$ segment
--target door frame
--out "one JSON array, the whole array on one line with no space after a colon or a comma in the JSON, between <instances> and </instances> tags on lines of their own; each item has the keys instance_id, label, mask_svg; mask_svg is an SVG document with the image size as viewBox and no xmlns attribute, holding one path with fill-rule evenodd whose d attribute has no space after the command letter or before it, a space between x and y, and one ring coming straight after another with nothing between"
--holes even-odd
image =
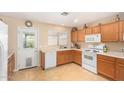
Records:
<instances>
[{"instance_id":1,"label":"door frame","mask_svg":"<svg viewBox=\"0 0 124 93\"><path fill-rule=\"evenodd\" d=\"M40 32L39 28L33 27L17 27L17 49L16 50L17 54L17 58L16 67L16 71L20 70L19 56L19 51L18 53L19 45L20 45L18 41L20 40L20 29L33 29L37 30L37 43L38 57L38 65L36 66L40 66L39 53L40 52L39 49L39 30Z\"/></svg>"}]
</instances>

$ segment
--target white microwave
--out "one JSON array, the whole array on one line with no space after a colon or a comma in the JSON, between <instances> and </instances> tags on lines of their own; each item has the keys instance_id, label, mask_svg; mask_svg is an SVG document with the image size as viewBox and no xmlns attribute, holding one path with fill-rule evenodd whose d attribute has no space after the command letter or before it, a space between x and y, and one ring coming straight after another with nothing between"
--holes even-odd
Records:
<instances>
[{"instance_id":1,"label":"white microwave","mask_svg":"<svg viewBox=\"0 0 124 93\"><path fill-rule=\"evenodd\" d=\"M95 42L93 43L97 42L95 43L100 42L101 42L101 34L93 34L91 35L86 35L85 38L85 42L90 43L92 43Z\"/></svg>"}]
</instances>

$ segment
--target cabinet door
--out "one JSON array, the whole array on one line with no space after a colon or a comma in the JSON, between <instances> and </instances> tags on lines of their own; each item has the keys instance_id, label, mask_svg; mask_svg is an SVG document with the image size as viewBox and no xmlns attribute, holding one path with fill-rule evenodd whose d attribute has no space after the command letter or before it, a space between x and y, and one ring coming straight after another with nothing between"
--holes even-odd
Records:
<instances>
[{"instance_id":1,"label":"cabinet door","mask_svg":"<svg viewBox=\"0 0 124 93\"><path fill-rule=\"evenodd\" d=\"M80 51L74 51L73 54L74 58L74 62L80 65L82 64L82 52Z\"/></svg>"},{"instance_id":2,"label":"cabinet door","mask_svg":"<svg viewBox=\"0 0 124 93\"><path fill-rule=\"evenodd\" d=\"M100 55L97 55L97 69L98 73L108 77L112 79L115 79L115 61L116 59L112 57Z\"/></svg>"},{"instance_id":3,"label":"cabinet door","mask_svg":"<svg viewBox=\"0 0 124 93\"><path fill-rule=\"evenodd\" d=\"M119 35L119 39L120 41L124 41L124 21L120 21L122 22L119 22L119 28L120 30Z\"/></svg>"},{"instance_id":4,"label":"cabinet door","mask_svg":"<svg viewBox=\"0 0 124 93\"><path fill-rule=\"evenodd\" d=\"M89 28L85 29L85 34L87 35L92 34L92 28Z\"/></svg>"},{"instance_id":5,"label":"cabinet door","mask_svg":"<svg viewBox=\"0 0 124 93\"><path fill-rule=\"evenodd\" d=\"M65 63L65 56L63 51L58 51L57 54L57 65L61 65Z\"/></svg>"},{"instance_id":6,"label":"cabinet door","mask_svg":"<svg viewBox=\"0 0 124 93\"><path fill-rule=\"evenodd\" d=\"M119 41L119 23L118 22L114 22L116 23L106 24L101 26L101 30L102 40L104 42L117 41Z\"/></svg>"},{"instance_id":7,"label":"cabinet door","mask_svg":"<svg viewBox=\"0 0 124 93\"><path fill-rule=\"evenodd\" d=\"M116 80L124 80L124 59L117 59L116 64Z\"/></svg>"},{"instance_id":8,"label":"cabinet door","mask_svg":"<svg viewBox=\"0 0 124 93\"><path fill-rule=\"evenodd\" d=\"M77 36L78 32L76 31L72 31L71 34L71 41L73 42L77 42Z\"/></svg>"},{"instance_id":9,"label":"cabinet door","mask_svg":"<svg viewBox=\"0 0 124 93\"><path fill-rule=\"evenodd\" d=\"M85 30L82 30L78 31L78 42L84 42L85 40Z\"/></svg>"},{"instance_id":10,"label":"cabinet door","mask_svg":"<svg viewBox=\"0 0 124 93\"><path fill-rule=\"evenodd\" d=\"M97 27L92 27L92 34L100 34L101 32L100 26L95 26Z\"/></svg>"},{"instance_id":11,"label":"cabinet door","mask_svg":"<svg viewBox=\"0 0 124 93\"><path fill-rule=\"evenodd\" d=\"M115 63L110 61L104 60L98 60L97 68L98 66L97 70L98 68L98 73L99 73L113 79L115 78L115 64L114 66Z\"/></svg>"}]
</instances>

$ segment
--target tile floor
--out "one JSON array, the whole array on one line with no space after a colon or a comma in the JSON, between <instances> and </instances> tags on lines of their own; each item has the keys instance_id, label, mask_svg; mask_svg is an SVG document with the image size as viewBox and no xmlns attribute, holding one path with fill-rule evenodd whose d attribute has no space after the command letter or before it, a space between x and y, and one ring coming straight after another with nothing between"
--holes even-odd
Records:
<instances>
[{"instance_id":1,"label":"tile floor","mask_svg":"<svg viewBox=\"0 0 124 93\"><path fill-rule=\"evenodd\" d=\"M45 70L45 71L43 70L39 67L28 69L15 72L14 75L13 75L11 80L16 81L108 81L108 80L102 77L88 71L84 69L80 66L76 64L72 63L64 65L58 67Z\"/></svg>"}]
</instances>

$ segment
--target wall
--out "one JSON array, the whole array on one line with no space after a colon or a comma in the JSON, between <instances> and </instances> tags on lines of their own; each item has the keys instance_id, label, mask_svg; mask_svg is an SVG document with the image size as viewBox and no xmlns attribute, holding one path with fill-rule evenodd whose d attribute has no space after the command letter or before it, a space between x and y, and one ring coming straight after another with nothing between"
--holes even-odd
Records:
<instances>
[{"instance_id":1,"label":"wall","mask_svg":"<svg viewBox=\"0 0 124 93\"><path fill-rule=\"evenodd\" d=\"M0 18L2 18L5 23L8 24L8 47L9 51L14 51L16 54L17 46L17 28L20 27L25 27L24 22L26 21L23 19L14 18L12 17L0 16ZM61 26L48 24L34 21L32 21L33 25L33 27L35 27L39 29L40 30L39 33L39 47L42 48L45 46L47 46L48 42L48 30L52 30L53 28L53 30L64 31L68 31L70 32L71 30L72 29L67 27ZM70 43L70 39L69 37L69 41ZM71 44L69 43L68 43L69 45ZM70 35L69 36L70 38Z\"/></svg>"}]
</instances>

